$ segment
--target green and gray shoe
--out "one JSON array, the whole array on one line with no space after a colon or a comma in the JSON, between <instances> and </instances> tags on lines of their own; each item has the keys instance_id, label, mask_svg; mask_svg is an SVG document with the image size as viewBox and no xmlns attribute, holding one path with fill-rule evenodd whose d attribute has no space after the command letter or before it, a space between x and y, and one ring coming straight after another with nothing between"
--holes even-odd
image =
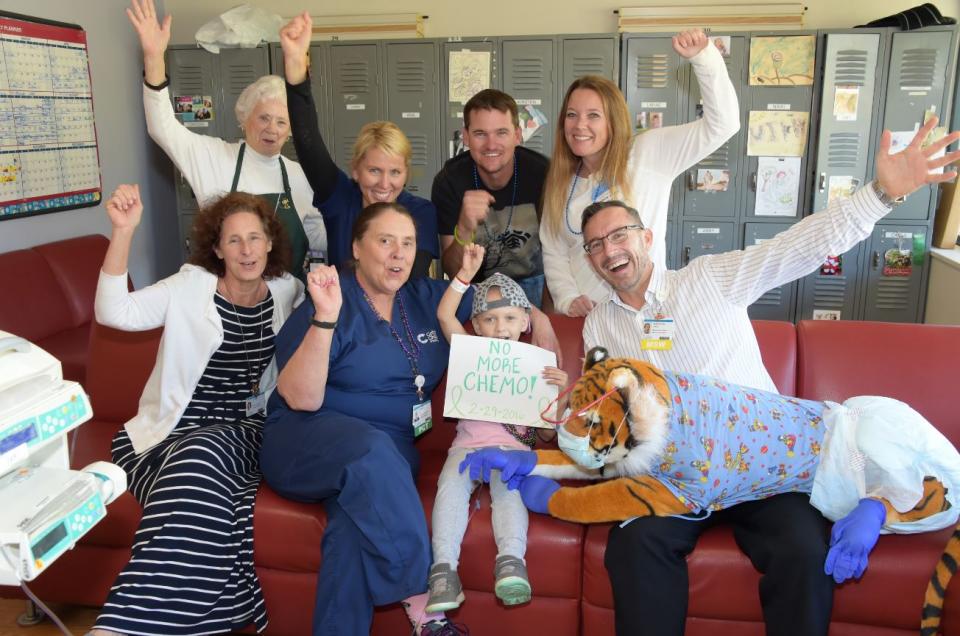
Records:
<instances>
[{"instance_id":1,"label":"green and gray shoe","mask_svg":"<svg viewBox=\"0 0 960 636\"><path fill-rule=\"evenodd\" d=\"M502 555L497 557L495 564L495 594L505 605L510 606L529 602L531 598L531 587L529 582L525 565L521 559L508 555Z\"/></svg>"},{"instance_id":2,"label":"green and gray shoe","mask_svg":"<svg viewBox=\"0 0 960 636\"><path fill-rule=\"evenodd\" d=\"M431 568L429 575L429 596L425 610L429 613L445 612L459 607L465 598L460 580L456 571L451 569L450 563L436 563Z\"/></svg>"}]
</instances>

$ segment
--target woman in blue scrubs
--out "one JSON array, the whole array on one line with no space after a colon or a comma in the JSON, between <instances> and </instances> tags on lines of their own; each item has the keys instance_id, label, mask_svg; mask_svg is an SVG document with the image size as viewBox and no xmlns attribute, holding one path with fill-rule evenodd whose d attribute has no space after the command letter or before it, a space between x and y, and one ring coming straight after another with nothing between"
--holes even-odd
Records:
<instances>
[{"instance_id":1,"label":"woman in blue scrubs","mask_svg":"<svg viewBox=\"0 0 960 636\"><path fill-rule=\"evenodd\" d=\"M430 414L430 396L446 368L449 350L437 318L437 307L448 283L429 278L409 279L416 251L416 230L410 213L397 203L376 203L365 208L354 226L352 246L355 268L342 273L327 265L308 273L308 299L294 312L276 338L276 360L280 371L277 390L270 399L260 460L265 479L280 495L302 502L323 502L329 519L324 535L313 626L313 634L368 635L374 607L425 593L431 553L425 518L414 481L420 463L414 442ZM535 312L535 336L556 351L556 339L544 314ZM446 622L431 632L429 622L420 633L455 634ZM465 321L471 303L469 291L458 316Z\"/></svg>"}]
</instances>

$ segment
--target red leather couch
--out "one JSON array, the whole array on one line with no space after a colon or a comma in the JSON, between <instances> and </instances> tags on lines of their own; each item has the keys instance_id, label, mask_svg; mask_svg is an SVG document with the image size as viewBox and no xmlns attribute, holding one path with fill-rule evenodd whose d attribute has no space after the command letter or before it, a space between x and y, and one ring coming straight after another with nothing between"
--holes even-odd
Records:
<instances>
[{"instance_id":1,"label":"red leather couch","mask_svg":"<svg viewBox=\"0 0 960 636\"><path fill-rule=\"evenodd\" d=\"M855 394L880 394L907 400L943 431L956 445L960 440L960 421L951 395L957 389L956 370L960 355L960 327L833 321L790 323L755 321L765 363L781 391L810 398L839 400ZM490 528L489 496L483 490L465 538L460 571L468 599L452 617L469 625L472 635L530 633L608 635L613 633L612 599L602 560L608 526L586 527L532 514L527 559L535 598L530 604L508 609L498 605L492 593L495 547ZM269 612L271 634L308 635L325 516L321 505L306 505L285 501L263 485L255 507L255 557ZM951 531L922 535L881 537L864 578L837 588L831 633L836 636L916 634L926 582ZM759 576L735 544L729 529L719 528L705 534L690 558L690 597L688 635L763 634L763 627L757 589ZM129 334L93 326L87 389L92 396L95 419L81 427L73 463L80 466L106 456L113 431L134 412L140 389L153 363L160 332ZM102 604L112 580L126 560L140 509L128 493L110 507L109 517L32 585L44 600L91 605ZM436 480L455 427L441 420L442 385L433 397L435 427L418 443L424 459L419 487L429 519ZM575 377L582 353L581 320L555 316L555 326L564 346L564 367ZM374 634L406 634L410 631L400 608L395 606L376 611ZM960 634L959 593L955 587L948 596L944 625L947 634Z\"/></svg>"},{"instance_id":2,"label":"red leather couch","mask_svg":"<svg viewBox=\"0 0 960 636\"><path fill-rule=\"evenodd\" d=\"M84 383L94 299L99 273L109 241L103 235L87 235L0 254L0 299L0 329L25 338L43 348L61 361L65 378Z\"/></svg>"}]
</instances>

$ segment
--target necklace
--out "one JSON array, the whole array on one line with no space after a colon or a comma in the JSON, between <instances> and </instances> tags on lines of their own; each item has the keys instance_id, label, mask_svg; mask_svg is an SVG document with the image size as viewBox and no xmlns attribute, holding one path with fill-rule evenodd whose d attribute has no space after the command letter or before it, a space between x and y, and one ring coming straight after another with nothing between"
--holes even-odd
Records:
<instances>
[{"instance_id":1,"label":"necklace","mask_svg":"<svg viewBox=\"0 0 960 636\"><path fill-rule=\"evenodd\" d=\"M517 195L518 187L518 162L515 153L514 158L514 170L512 196L510 206L510 210L506 225L501 233L495 238L490 231L487 223L483 223L484 228L490 243L499 242L508 234L512 222ZM473 165L473 177L476 190L485 189L487 188L481 188L476 162Z\"/></svg>"},{"instance_id":2,"label":"necklace","mask_svg":"<svg viewBox=\"0 0 960 636\"><path fill-rule=\"evenodd\" d=\"M386 323L394 339L400 346L411 367L414 377L414 384L419 401L423 401L423 387L425 383L425 377L419 372L418 361L421 351L416 339L412 333L400 293L398 292L395 296L399 309L401 319L410 347L408 348L403 339L390 322L386 320L376 307L372 300L362 286L357 283L366 302L375 315L382 321Z\"/></svg>"},{"instance_id":3,"label":"necklace","mask_svg":"<svg viewBox=\"0 0 960 636\"><path fill-rule=\"evenodd\" d=\"M254 367L251 363L246 345L246 339L241 318L235 304L227 296L227 287L224 281L224 292L220 294L231 307L237 322L241 338L241 345L243 349L245 364L247 371L247 380L250 384L251 388L251 394L255 396L259 394L259 374L256 374ZM261 321L259 327L258 346L258 350L262 352L263 334L263 325Z\"/></svg>"},{"instance_id":4,"label":"necklace","mask_svg":"<svg viewBox=\"0 0 960 636\"><path fill-rule=\"evenodd\" d=\"M582 159L578 164L574 179L572 182L565 208L564 217L568 230L573 234L578 236L582 235L582 231L577 231L571 226L569 218L570 205L577 185L582 164ZM607 191L607 186L602 182L599 181L592 194L591 203L596 202L600 195Z\"/></svg>"}]
</instances>

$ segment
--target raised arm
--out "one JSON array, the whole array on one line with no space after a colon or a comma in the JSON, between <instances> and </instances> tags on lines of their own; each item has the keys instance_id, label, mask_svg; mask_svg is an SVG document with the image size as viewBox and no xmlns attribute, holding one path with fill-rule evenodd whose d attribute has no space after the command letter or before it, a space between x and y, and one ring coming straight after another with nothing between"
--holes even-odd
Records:
<instances>
[{"instance_id":1,"label":"raised arm","mask_svg":"<svg viewBox=\"0 0 960 636\"><path fill-rule=\"evenodd\" d=\"M172 18L169 14L165 16L161 24L158 20L153 0L131 0L131 7L126 9L126 13L138 35L143 53L144 71L144 78L148 84L156 86L161 84L165 81L166 75L164 55L170 39Z\"/></svg>"},{"instance_id":2,"label":"raised arm","mask_svg":"<svg viewBox=\"0 0 960 636\"><path fill-rule=\"evenodd\" d=\"M456 314L464 293L469 286L469 282L479 269L484 257L484 247L471 243L462 248L462 265L443 295L438 306L437 315L444 335L449 343L453 335L466 333Z\"/></svg>"},{"instance_id":3,"label":"raised arm","mask_svg":"<svg viewBox=\"0 0 960 636\"><path fill-rule=\"evenodd\" d=\"M287 99L294 144L298 159L314 193L314 201L319 204L329 199L335 188L339 171L324 143L317 120L317 113L308 75L308 54L312 32L312 21L308 12L303 11L280 30L280 37L284 58L284 70L286 81Z\"/></svg>"},{"instance_id":4,"label":"raised arm","mask_svg":"<svg viewBox=\"0 0 960 636\"><path fill-rule=\"evenodd\" d=\"M337 270L331 266L320 266L307 274L307 290L314 307L313 321L299 345L279 375L277 389L291 409L306 411L316 411L323 405L328 374L330 354L335 325L342 305L342 297Z\"/></svg>"}]
</instances>

